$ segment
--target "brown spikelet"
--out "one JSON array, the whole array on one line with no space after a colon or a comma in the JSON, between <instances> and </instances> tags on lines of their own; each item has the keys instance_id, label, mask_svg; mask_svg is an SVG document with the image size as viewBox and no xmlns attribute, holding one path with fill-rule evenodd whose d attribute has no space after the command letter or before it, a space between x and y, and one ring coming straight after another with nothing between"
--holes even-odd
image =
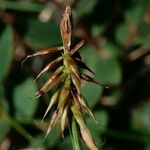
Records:
<instances>
[{"instance_id":1,"label":"brown spikelet","mask_svg":"<svg viewBox=\"0 0 150 150\"><path fill-rule=\"evenodd\" d=\"M70 124L74 120L77 127L76 129L87 146L92 150L97 150L97 148L94 140L84 118L83 111L85 111L95 120L96 120L87 102L83 96L81 92L81 84L84 79L89 82L93 82L97 84L102 85L96 81L91 77L85 74L82 74L79 69L85 69L89 71L94 74L94 72L83 62L80 54L78 50L81 48L84 43L83 40L77 44L73 49L71 44L72 28L72 14L70 6L66 6L63 16L60 23L60 29L62 40L63 46L43 49L31 55L28 55L26 59L36 56L40 56L57 52L59 53L59 57L49 63L38 75L35 80L36 80L43 74L50 69L54 68L54 67L58 66L60 61L62 62L58 68L55 68L55 71L51 74L46 83L42 86L37 94L37 98L43 95L56 86L56 90L50 99L48 106L45 112L41 122L43 122L43 120L51 109L53 105L56 105L56 110L52 114L44 140L45 140L48 135L51 131L57 124L60 120L61 134L64 139L64 132L67 122Z\"/></svg>"}]
</instances>

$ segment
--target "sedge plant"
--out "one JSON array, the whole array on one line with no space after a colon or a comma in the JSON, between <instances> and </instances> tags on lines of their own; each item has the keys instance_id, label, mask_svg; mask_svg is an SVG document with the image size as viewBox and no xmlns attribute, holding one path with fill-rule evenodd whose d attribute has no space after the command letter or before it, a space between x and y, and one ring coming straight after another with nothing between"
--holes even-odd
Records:
<instances>
[{"instance_id":1,"label":"sedge plant","mask_svg":"<svg viewBox=\"0 0 150 150\"><path fill-rule=\"evenodd\" d=\"M84 44L83 40L77 44L74 48L72 48L71 41L73 27L72 26L72 14L71 7L67 6L62 17L60 24L60 29L63 45L63 46L42 49L32 55L28 55L25 60L31 57L45 55L51 55L57 52L61 54L56 59L51 61L38 75L35 80L36 80L44 73L50 69L53 69L54 71L50 76L47 81L36 94L38 98L43 95L56 86L58 87L57 89L50 99L49 104L47 108L43 117L42 122L54 104L56 105L56 109L53 113L45 136L45 139L51 131L56 125L56 124L60 123L61 133L62 137L64 137L64 131L67 124L69 124L72 137L74 145L74 149L80 149L80 144L76 142L81 137L87 146L92 150L96 150L98 149L84 118L83 112L86 111L96 122L96 120L86 100L81 92L81 84L84 80L89 82L93 82L97 84L102 85L94 80L93 78L86 74L81 73L80 68L85 69L89 71L94 74L94 72L83 62L80 54L78 51L80 47ZM58 66L59 62L62 65Z\"/></svg>"}]
</instances>

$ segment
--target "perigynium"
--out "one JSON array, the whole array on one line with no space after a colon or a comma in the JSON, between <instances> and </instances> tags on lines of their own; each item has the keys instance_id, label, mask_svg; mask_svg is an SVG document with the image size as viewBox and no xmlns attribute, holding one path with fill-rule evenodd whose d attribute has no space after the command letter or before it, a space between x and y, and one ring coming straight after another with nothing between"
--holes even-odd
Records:
<instances>
[{"instance_id":1,"label":"perigynium","mask_svg":"<svg viewBox=\"0 0 150 150\"><path fill-rule=\"evenodd\" d=\"M60 23L60 28L63 46L49 48L43 49L31 55L28 55L26 59L30 57L49 54L50 55L59 52L61 56L50 62L39 74L35 80L36 80L44 73L50 69L55 68L55 70L50 76L47 81L42 87L37 94L37 98L43 95L57 85L61 85L56 91L51 98L42 120L46 117L47 113L49 112L53 105L57 105L56 109L52 115L45 137L46 138L51 131L56 125L59 121L61 128L61 134L64 138L64 132L66 124L70 122L70 115L74 119L77 125L78 131L81 137L88 147L92 150L96 150L98 149L93 138L87 125L83 115L83 111L85 111L95 120L96 120L87 102L83 96L81 92L81 84L84 79L89 82L93 82L98 84L100 84L88 75L82 74L79 70L79 68L85 69L93 73L93 71L83 62L79 52L77 51L84 43L84 41L79 42L74 48L71 48L72 25L72 14L70 6L66 6L63 16ZM60 62L63 64L56 69L56 65Z\"/></svg>"}]
</instances>

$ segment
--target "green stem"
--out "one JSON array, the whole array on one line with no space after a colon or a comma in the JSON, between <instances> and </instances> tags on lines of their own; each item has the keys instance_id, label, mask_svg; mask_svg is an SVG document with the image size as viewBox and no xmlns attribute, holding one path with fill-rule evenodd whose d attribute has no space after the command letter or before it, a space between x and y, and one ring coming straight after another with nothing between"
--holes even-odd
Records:
<instances>
[{"instance_id":1,"label":"green stem","mask_svg":"<svg viewBox=\"0 0 150 150\"><path fill-rule=\"evenodd\" d=\"M42 11L46 5L36 3L30 2L16 2L12 1L0 0L0 9L8 9L20 11L36 12L38 13Z\"/></svg>"},{"instance_id":2,"label":"green stem","mask_svg":"<svg viewBox=\"0 0 150 150\"><path fill-rule=\"evenodd\" d=\"M77 125L75 120L74 117L73 117L71 125L71 129L70 134L71 132L71 139L73 147L73 150L82 150L82 148L80 138L78 131Z\"/></svg>"},{"instance_id":3,"label":"green stem","mask_svg":"<svg viewBox=\"0 0 150 150\"><path fill-rule=\"evenodd\" d=\"M19 123L15 120L9 116L7 116L7 120L10 125L17 131L25 138L29 141L31 142L33 140L31 136Z\"/></svg>"}]
</instances>

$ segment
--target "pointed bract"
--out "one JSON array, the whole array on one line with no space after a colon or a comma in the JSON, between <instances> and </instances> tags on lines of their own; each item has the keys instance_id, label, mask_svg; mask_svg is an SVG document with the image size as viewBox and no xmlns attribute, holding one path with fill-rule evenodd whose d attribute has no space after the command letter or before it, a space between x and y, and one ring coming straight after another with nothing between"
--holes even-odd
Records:
<instances>
[{"instance_id":1,"label":"pointed bract","mask_svg":"<svg viewBox=\"0 0 150 150\"><path fill-rule=\"evenodd\" d=\"M53 114L49 125L45 136L44 139L45 140L48 135L55 126L62 114L63 110L62 106L61 108L56 110Z\"/></svg>"},{"instance_id":2,"label":"pointed bract","mask_svg":"<svg viewBox=\"0 0 150 150\"><path fill-rule=\"evenodd\" d=\"M96 81L91 77L85 74L81 74L81 78L86 81L91 82L92 82L101 86L107 87L105 85L100 83Z\"/></svg>"},{"instance_id":3,"label":"pointed bract","mask_svg":"<svg viewBox=\"0 0 150 150\"><path fill-rule=\"evenodd\" d=\"M22 62L22 66L24 62L29 58L42 55L51 54L55 52L59 51L63 49L63 46L58 46L60 47L55 47L42 49L36 52L31 55L28 55Z\"/></svg>"},{"instance_id":4,"label":"pointed bract","mask_svg":"<svg viewBox=\"0 0 150 150\"><path fill-rule=\"evenodd\" d=\"M63 87L62 88L60 92L59 100L58 105L57 109L58 107L58 109L63 106L64 106L65 103L67 98L68 98L70 86L71 81L69 80L71 79L66 79L66 80Z\"/></svg>"},{"instance_id":5,"label":"pointed bract","mask_svg":"<svg viewBox=\"0 0 150 150\"><path fill-rule=\"evenodd\" d=\"M69 66L72 72L79 78L80 78L80 73L79 75L78 67L72 58L69 58L68 60Z\"/></svg>"},{"instance_id":6,"label":"pointed bract","mask_svg":"<svg viewBox=\"0 0 150 150\"><path fill-rule=\"evenodd\" d=\"M70 54L73 55L77 50L81 48L84 43L84 40L80 41L72 50L71 48Z\"/></svg>"},{"instance_id":7,"label":"pointed bract","mask_svg":"<svg viewBox=\"0 0 150 150\"><path fill-rule=\"evenodd\" d=\"M50 76L48 80L39 91L37 94L41 96L42 95L52 88L56 85L62 80L62 76L59 75L62 71L64 67L62 66L60 67Z\"/></svg>"},{"instance_id":8,"label":"pointed bract","mask_svg":"<svg viewBox=\"0 0 150 150\"><path fill-rule=\"evenodd\" d=\"M41 122L43 122L44 119L49 111L53 105L57 102L60 91L61 90L57 90L53 96L51 98L49 104L45 113L43 117Z\"/></svg>"},{"instance_id":9,"label":"pointed bract","mask_svg":"<svg viewBox=\"0 0 150 150\"><path fill-rule=\"evenodd\" d=\"M83 107L87 112L95 121L97 124L97 121L89 106L88 103L85 98L81 95L77 95L79 101L81 105L81 107Z\"/></svg>"},{"instance_id":10,"label":"pointed bract","mask_svg":"<svg viewBox=\"0 0 150 150\"><path fill-rule=\"evenodd\" d=\"M72 81L76 88L79 95L81 94L81 80L73 73L71 73L71 77Z\"/></svg>"},{"instance_id":11,"label":"pointed bract","mask_svg":"<svg viewBox=\"0 0 150 150\"><path fill-rule=\"evenodd\" d=\"M55 67L56 64L64 58L62 57L58 57L58 58L49 63L38 75L34 81L34 82L44 73L50 69L53 69L51 68Z\"/></svg>"},{"instance_id":12,"label":"pointed bract","mask_svg":"<svg viewBox=\"0 0 150 150\"><path fill-rule=\"evenodd\" d=\"M75 61L79 68L85 69L89 71L90 72L95 75L95 74L83 61L79 59L75 59Z\"/></svg>"},{"instance_id":13,"label":"pointed bract","mask_svg":"<svg viewBox=\"0 0 150 150\"><path fill-rule=\"evenodd\" d=\"M81 136L83 140L89 148L91 150L98 150L98 149L93 138L91 138L93 137L89 135L87 131L86 133L86 130L85 130L80 127L80 130Z\"/></svg>"},{"instance_id":14,"label":"pointed bract","mask_svg":"<svg viewBox=\"0 0 150 150\"><path fill-rule=\"evenodd\" d=\"M67 119L68 107L68 105L67 105L64 110L61 118L61 134L64 139L64 132Z\"/></svg>"}]
</instances>

